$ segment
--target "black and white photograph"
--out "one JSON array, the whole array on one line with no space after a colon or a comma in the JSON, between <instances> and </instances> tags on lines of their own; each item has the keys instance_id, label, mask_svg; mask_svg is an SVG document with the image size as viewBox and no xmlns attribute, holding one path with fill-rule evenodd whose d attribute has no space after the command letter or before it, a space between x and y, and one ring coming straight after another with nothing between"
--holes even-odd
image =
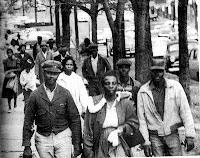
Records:
<instances>
[{"instance_id":1,"label":"black and white photograph","mask_svg":"<svg viewBox=\"0 0 200 158\"><path fill-rule=\"evenodd\" d=\"M200 157L200 112L199 64L200 58L199 54L200 44L200 0L0 0L0 7L0 136L0 158L70 158L159 157Z\"/></svg>"}]
</instances>

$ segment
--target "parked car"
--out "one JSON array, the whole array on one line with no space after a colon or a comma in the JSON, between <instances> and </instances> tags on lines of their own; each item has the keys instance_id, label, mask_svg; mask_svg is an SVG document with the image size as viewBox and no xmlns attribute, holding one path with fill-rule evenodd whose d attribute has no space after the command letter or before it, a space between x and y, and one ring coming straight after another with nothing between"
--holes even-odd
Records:
<instances>
[{"instance_id":1,"label":"parked car","mask_svg":"<svg viewBox=\"0 0 200 158\"><path fill-rule=\"evenodd\" d=\"M106 37L105 39L103 30L97 30L97 43L100 44L106 44Z\"/></svg>"},{"instance_id":2,"label":"parked car","mask_svg":"<svg viewBox=\"0 0 200 158\"><path fill-rule=\"evenodd\" d=\"M88 22L89 20L89 16L86 12L82 11L78 11L77 18L79 22Z\"/></svg>"},{"instance_id":3,"label":"parked car","mask_svg":"<svg viewBox=\"0 0 200 158\"><path fill-rule=\"evenodd\" d=\"M173 74L178 74L179 72L179 41L178 40L170 42L167 46L167 50L165 60L166 58L166 72L175 73ZM188 52L189 52L193 49L197 48L198 46L198 42L195 40L188 40Z\"/></svg>"},{"instance_id":4,"label":"parked car","mask_svg":"<svg viewBox=\"0 0 200 158\"><path fill-rule=\"evenodd\" d=\"M193 48L195 49L191 49L191 51L189 53L189 68L190 78L194 80L199 81L199 58L200 60L199 56L199 52L197 48Z\"/></svg>"}]
</instances>

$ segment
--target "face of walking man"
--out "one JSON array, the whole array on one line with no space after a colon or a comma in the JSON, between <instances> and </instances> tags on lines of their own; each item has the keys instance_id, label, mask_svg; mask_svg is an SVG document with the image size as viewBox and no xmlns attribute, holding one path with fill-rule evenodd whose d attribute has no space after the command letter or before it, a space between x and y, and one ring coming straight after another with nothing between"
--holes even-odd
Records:
<instances>
[{"instance_id":1,"label":"face of walking man","mask_svg":"<svg viewBox=\"0 0 200 158\"><path fill-rule=\"evenodd\" d=\"M46 84L51 85L55 85L56 83L57 77L58 79L59 73L58 72L54 72L48 71L45 70L44 73L44 79Z\"/></svg>"},{"instance_id":2,"label":"face of walking man","mask_svg":"<svg viewBox=\"0 0 200 158\"><path fill-rule=\"evenodd\" d=\"M154 85L158 85L158 84L163 82L164 80L164 70L158 69L153 69L155 70L151 70L151 77L154 84Z\"/></svg>"}]
</instances>

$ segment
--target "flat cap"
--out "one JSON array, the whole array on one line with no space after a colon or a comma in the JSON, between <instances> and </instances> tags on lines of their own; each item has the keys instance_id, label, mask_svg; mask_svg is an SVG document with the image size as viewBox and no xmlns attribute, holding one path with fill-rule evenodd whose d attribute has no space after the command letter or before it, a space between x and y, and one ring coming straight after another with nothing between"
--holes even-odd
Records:
<instances>
[{"instance_id":1,"label":"flat cap","mask_svg":"<svg viewBox=\"0 0 200 158\"><path fill-rule=\"evenodd\" d=\"M130 60L123 58L121 59L119 59L116 64L118 66L123 65L127 65L131 66L132 64Z\"/></svg>"},{"instance_id":2,"label":"flat cap","mask_svg":"<svg viewBox=\"0 0 200 158\"><path fill-rule=\"evenodd\" d=\"M158 69L161 70L165 70L165 60L163 59L155 58L152 60L152 64L150 68L152 70Z\"/></svg>"},{"instance_id":3,"label":"flat cap","mask_svg":"<svg viewBox=\"0 0 200 158\"><path fill-rule=\"evenodd\" d=\"M42 67L45 71L56 72L60 73L61 71L61 63L59 61L51 60L46 60L46 61L42 63Z\"/></svg>"},{"instance_id":4,"label":"flat cap","mask_svg":"<svg viewBox=\"0 0 200 158\"><path fill-rule=\"evenodd\" d=\"M99 49L98 48L98 45L93 43L91 43L88 48L90 51L95 50Z\"/></svg>"}]
</instances>

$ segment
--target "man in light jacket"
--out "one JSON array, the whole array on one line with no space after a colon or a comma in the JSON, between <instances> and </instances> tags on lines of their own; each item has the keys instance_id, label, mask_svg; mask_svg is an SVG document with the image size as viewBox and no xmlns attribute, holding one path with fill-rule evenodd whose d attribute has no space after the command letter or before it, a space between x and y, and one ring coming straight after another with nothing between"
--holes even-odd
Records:
<instances>
[{"instance_id":1,"label":"man in light jacket","mask_svg":"<svg viewBox=\"0 0 200 158\"><path fill-rule=\"evenodd\" d=\"M185 142L187 151L193 150L194 146L194 142L195 134L194 123L192 115L186 95L180 83L174 80L164 78L165 63L163 59L154 59L151 68L151 80L149 81L141 87L138 93L137 102L137 111L139 122L139 128L146 142L143 144L145 156L149 157L152 156L181 156L182 154L181 145L178 132L178 127L185 126Z\"/></svg>"}]
</instances>

